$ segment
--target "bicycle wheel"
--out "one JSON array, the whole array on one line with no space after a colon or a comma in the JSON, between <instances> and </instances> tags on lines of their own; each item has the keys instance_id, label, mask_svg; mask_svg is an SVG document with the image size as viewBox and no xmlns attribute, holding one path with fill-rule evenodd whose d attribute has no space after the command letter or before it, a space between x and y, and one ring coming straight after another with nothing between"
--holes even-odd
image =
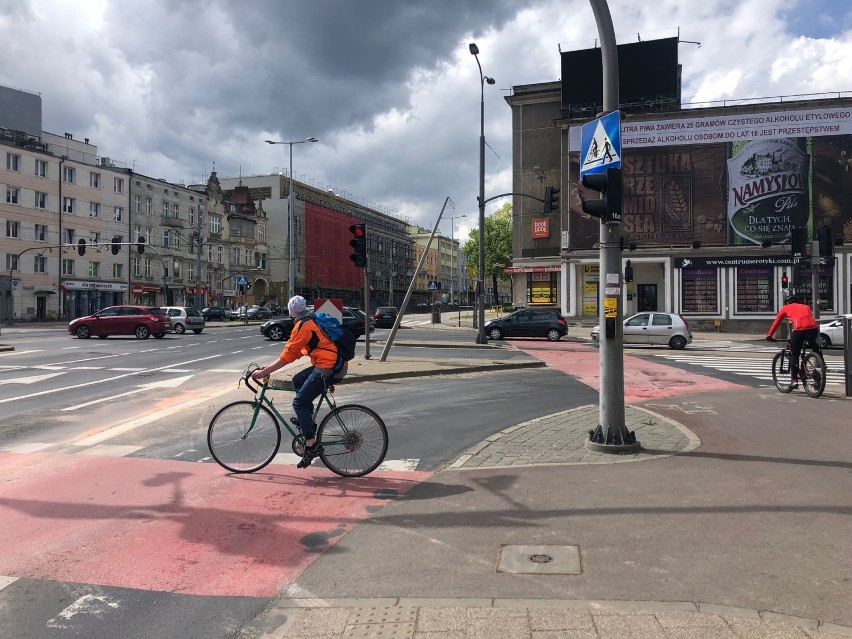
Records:
<instances>
[{"instance_id":1,"label":"bicycle wheel","mask_svg":"<svg viewBox=\"0 0 852 639\"><path fill-rule=\"evenodd\" d=\"M786 350L782 350L777 353L774 358L772 364L772 372L773 380L778 390L783 393L789 393L794 389L790 383L791 376L790 361L791 357L790 352Z\"/></svg>"},{"instance_id":2,"label":"bicycle wheel","mask_svg":"<svg viewBox=\"0 0 852 639\"><path fill-rule=\"evenodd\" d=\"M257 471L269 464L277 453L280 445L281 435L280 426L271 411L265 405L257 407L255 402L244 400L229 404L218 411L211 421L208 429L207 440L209 450L215 461L227 470L236 473L245 473Z\"/></svg>"},{"instance_id":3,"label":"bicycle wheel","mask_svg":"<svg viewBox=\"0 0 852 639\"><path fill-rule=\"evenodd\" d=\"M319 457L332 472L345 477L358 477L366 475L376 469L384 459L388 446L388 432L382 420L372 409L359 405L340 405L325 417L319 427L317 436L323 450Z\"/></svg>"},{"instance_id":4,"label":"bicycle wheel","mask_svg":"<svg viewBox=\"0 0 852 639\"><path fill-rule=\"evenodd\" d=\"M815 352L809 352L804 359L804 367L801 380L805 391L810 397L817 398L821 396L824 391L826 382L826 367L825 362L822 356Z\"/></svg>"}]
</instances>

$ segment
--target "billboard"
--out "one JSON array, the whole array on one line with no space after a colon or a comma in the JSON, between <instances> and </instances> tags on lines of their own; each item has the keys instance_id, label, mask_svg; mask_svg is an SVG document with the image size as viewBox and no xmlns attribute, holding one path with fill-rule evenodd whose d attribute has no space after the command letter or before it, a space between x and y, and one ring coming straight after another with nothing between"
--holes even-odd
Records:
<instances>
[{"instance_id":1,"label":"billboard","mask_svg":"<svg viewBox=\"0 0 852 639\"><path fill-rule=\"evenodd\" d=\"M42 135L42 100L39 94L11 88L0 85L0 128L10 129L16 131L20 131L38 137Z\"/></svg>"},{"instance_id":2,"label":"billboard","mask_svg":"<svg viewBox=\"0 0 852 639\"><path fill-rule=\"evenodd\" d=\"M622 125L623 165L623 233L625 241L646 247L685 246L698 239L705 246L747 246L789 243L792 228L808 228L810 238L815 228L828 224L848 242L852 241L852 213L847 205L852 195L852 108L843 107L771 112L744 113L626 122ZM596 219L586 219L581 209L581 199L598 196L578 185L580 126L569 129L569 226L572 249L591 249L599 239L599 225Z\"/></svg>"}]
</instances>

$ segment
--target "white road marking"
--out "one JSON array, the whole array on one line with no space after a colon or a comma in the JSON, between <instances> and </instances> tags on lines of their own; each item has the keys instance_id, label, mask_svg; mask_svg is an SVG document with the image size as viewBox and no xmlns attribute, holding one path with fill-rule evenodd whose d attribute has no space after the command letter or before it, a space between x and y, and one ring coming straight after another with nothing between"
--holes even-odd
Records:
<instances>
[{"instance_id":1,"label":"white road marking","mask_svg":"<svg viewBox=\"0 0 852 639\"><path fill-rule=\"evenodd\" d=\"M18 577L13 577L0 575L0 590L4 589L7 586L17 581Z\"/></svg>"},{"instance_id":2,"label":"white road marking","mask_svg":"<svg viewBox=\"0 0 852 639\"><path fill-rule=\"evenodd\" d=\"M1 448L0 449L4 452L19 453L29 453L41 451L51 446L51 444L30 442L32 443L22 443Z\"/></svg>"},{"instance_id":3,"label":"white road marking","mask_svg":"<svg viewBox=\"0 0 852 639\"><path fill-rule=\"evenodd\" d=\"M148 391L154 388L176 388L193 376L191 375L182 377L170 379L144 384L133 390L118 394L100 398L85 403L63 408L62 411L71 411L86 407L100 403L114 400L114 399L142 392Z\"/></svg>"},{"instance_id":4,"label":"white road marking","mask_svg":"<svg viewBox=\"0 0 852 639\"><path fill-rule=\"evenodd\" d=\"M64 374L61 372L54 372L41 375L21 377L0 381L0 385L7 384L28 384L35 383Z\"/></svg>"},{"instance_id":5,"label":"white road marking","mask_svg":"<svg viewBox=\"0 0 852 639\"><path fill-rule=\"evenodd\" d=\"M97 456L120 457L126 456L144 448L140 446L124 445L115 445L101 444L82 450L77 453L81 455Z\"/></svg>"},{"instance_id":6,"label":"white road marking","mask_svg":"<svg viewBox=\"0 0 852 639\"><path fill-rule=\"evenodd\" d=\"M34 353L43 352L43 348L38 350L18 351L9 351L0 353L0 357L11 357L9 356L28 354Z\"/></svg>"},{"instance_id":7,"label":"white road marking","mask_svg":"<svg viewBox=\"0 0 852 639\"><path fill-rule=\"evenodd\" d=\"M109 611L109 608L116 609L119 607L119 603L104 595L99 595L87 594L82 596L62 611L55 617L48 620L47 626L53 628L68 628L64 622L69 620L75 616L82 614L100 616Z\"/></svg>"}]
</instances>

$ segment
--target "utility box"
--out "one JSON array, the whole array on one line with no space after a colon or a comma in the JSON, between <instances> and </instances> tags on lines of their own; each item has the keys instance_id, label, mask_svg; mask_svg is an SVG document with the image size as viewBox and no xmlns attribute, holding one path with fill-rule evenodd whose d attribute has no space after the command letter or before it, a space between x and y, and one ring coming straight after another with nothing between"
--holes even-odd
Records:
<instances>
[{"instance_id":1,"label":"utility box","mask_svg":"<svg viewBox=\"0 0 852 639\"><path fill-rule=\"evenodd\" d=\"M434 302L432 305L432 324L441 324L441 302Z\"/></svg>"}]
</instances>

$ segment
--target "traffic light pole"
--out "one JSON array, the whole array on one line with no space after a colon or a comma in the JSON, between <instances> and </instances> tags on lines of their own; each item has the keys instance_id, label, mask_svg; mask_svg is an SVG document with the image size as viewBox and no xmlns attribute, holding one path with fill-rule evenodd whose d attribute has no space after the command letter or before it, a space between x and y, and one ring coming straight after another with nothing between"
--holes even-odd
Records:
<instances>
[{"instance_id":1,"label":"traffic light pole","mask_svg":"<svg viewBox=\"0 0 852 639\"><path fill-rule=\"evenodd\" d=\"M598 297L604 302L599 308L600 381L599 422L598 428L591 432L585 447L595 451L613 453L635 452L641 448L634 435L627 430L625 423L624 394L622 281L621 255L622 227L620 223L601 223L599 256L600 264L600 277L599 286L603 287L602 295ZM611 17L606 0L590 0L594 13L601 45L603 68L603 110L608 113L616 111L619 105L619 78L617 48Z\"/></svg>"}]
</instances>

